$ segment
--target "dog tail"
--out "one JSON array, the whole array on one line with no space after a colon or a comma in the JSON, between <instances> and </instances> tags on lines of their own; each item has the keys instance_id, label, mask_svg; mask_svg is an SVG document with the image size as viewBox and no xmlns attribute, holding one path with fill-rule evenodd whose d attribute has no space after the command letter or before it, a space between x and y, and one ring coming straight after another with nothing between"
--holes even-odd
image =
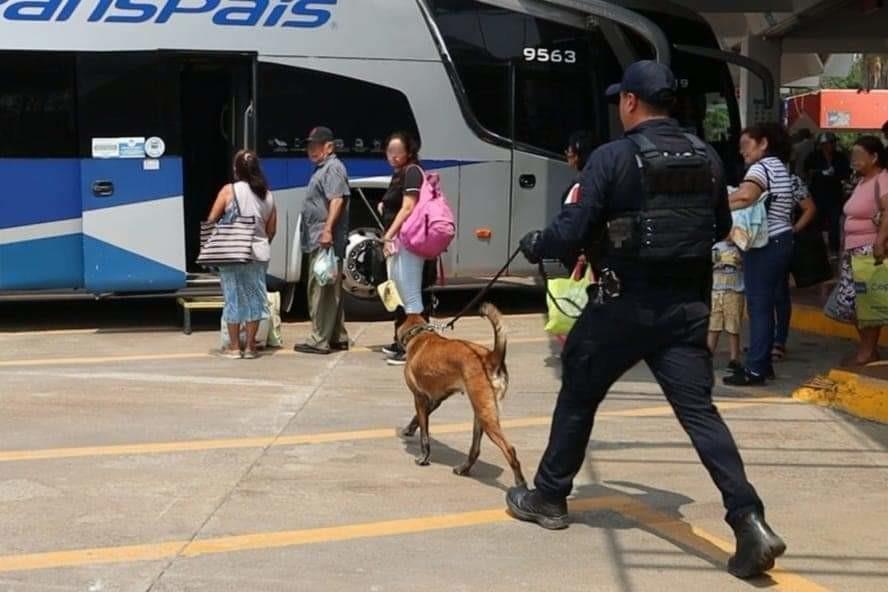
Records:
<instances>
[{"instance_id":1,"label":"dog tail","mask_svg":"<svg viewBox=\"0 0 888 592\"><path fill-rule=\"evenodd\" d=\"M495 340L492 354L490 360L496 374L498 374L505 371L505 362L507 346L507 336L505 327L503 326L501 313L493 304L485 303L480 306L480 315L488 320L491 324L494 331Z\"/></svg>"}]
</instances>

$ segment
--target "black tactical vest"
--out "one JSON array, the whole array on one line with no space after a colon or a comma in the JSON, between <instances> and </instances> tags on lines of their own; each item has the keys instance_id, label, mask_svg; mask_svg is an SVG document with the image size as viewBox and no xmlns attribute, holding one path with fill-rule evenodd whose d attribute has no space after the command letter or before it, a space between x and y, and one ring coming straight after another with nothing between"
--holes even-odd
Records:
<instances>
[{"instance_id":1,"label":"black tactical vest","mask_svg":"<svg viewBox=\"0 0 888 592\"><path fill-rule=\"evenodd\" d=\"M639 152L636 156L644 192L644 199L640 210L615 212L607 224L607 254L614 257L652 262L711 260L711 250L716 240L716 225L714 201L714 182L712 166L705 144L694 135L684 134L689 142L688 150L683 152L671 152L658 149L654 143L642 134L632 134L627 137L638 146Z\"/></svg>"}]
</instances>

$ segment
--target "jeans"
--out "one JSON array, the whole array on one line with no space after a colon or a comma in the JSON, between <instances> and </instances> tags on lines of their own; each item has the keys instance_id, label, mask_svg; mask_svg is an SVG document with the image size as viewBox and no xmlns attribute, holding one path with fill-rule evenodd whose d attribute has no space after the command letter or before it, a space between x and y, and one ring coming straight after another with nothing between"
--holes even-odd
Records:
<instances>
[{"instance_id":1,"label":"jeans","mask_svg":"<svg viewBox=\"0 0 888 592\"><path fill-rule=\"evenodd\" d=\"M789 282L789 277L788 273L786 277L778 286L775 304L775 324L774 345L786 346L788 338L790 327L792 311L792 303L790 295Z\"/></svg>"},{"instance_id":2,"label":"jeans","mask_svg":"<svg viewBox=\"0 0 888 592\"><path fill-rule=\"evenodd\" d=\"M422 314L424 309L422 299L422 287L425 259L412 253L402 246L392 258L390 270L390 276L396 287L402 302L405 314Z\"/></svg>"},{"instance_id":3,"label":"jeans","mask_svg":"<svg viewBox=\"0 0 888 592\"><path fill-rule=\"evenodd\" d=\"M742 460L731 434L712 401L713 374L712 357L707 345L709 309L699 294L680 294L664 289L648 291L635 297L625 294L618 299L601 304L589 304L568 336L562 356L563 370L562 387L556 403L548 445L535 478L535 485L545 499L560 500L571 494L574 477L582 467L597 409L611 387L624 373L643 360L650 368L702 462L721 493L729 524L747 511L762 510L762 503L746 476Z\"/></svg>"},{"instance_id":4,"label":"jeans","mask_svg":"<svg viewBox=\"0 0 888 592\"><path fill-rule=\"evenodd\" d=\"M793 250L793 233L790 231L771 237L765 247L748 251L744 255L744 276L750 327L749 346L746 364L746 369L757 376L767 375L772 368L771 353L775 340L775 331L776 327L775 310L781 290L785 289Z\"/></svg>"}]
</instances>

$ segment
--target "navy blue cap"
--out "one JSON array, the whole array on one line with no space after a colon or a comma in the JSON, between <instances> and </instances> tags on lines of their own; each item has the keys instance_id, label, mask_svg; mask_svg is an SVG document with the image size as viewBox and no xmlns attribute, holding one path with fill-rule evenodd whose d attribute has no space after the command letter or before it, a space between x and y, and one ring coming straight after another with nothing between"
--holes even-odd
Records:
<instances>
[{"instance_id":1,"label":"navy blue cap","mask_svg":"<svg viewBox=\"0 0 888 592\"><path fill-rule=\"evenodd\" d=\"M313 143L322 143L333 142L335 137L331 129L327 127L320 126L312 129L309 134L306 142Z\"/></svg>"},{"instance_id":2,"label":"navy blue cap","mask_svg":"<svg viewBox=\"0 0 888 592\"><path fill-rule=\"evenodd\" d=\"M624 71L622 82L610 85L606 92L607 96L612 98L618 96L621 92L632 93L644 101L655 104L668 102L674 99L677 88L675 77L669 67L651 60L646 60L633 63Z\"/></svg>"}]
</instances>

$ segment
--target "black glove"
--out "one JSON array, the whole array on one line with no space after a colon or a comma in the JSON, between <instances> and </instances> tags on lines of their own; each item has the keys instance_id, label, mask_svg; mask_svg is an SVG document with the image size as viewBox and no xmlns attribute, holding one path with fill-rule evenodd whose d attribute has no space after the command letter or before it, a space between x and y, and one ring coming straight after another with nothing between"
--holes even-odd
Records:
<instances>
[{"instance_id":1,"label":"black glove","mask_svg":"<svg viewBox=\"0 0 888 592\"><path fill-rule=\"evenodd\" d=\"M519 247L522 253L530 264L536 264L540 262L541 258L537 252L537 249L541 235L541 231L537 230L528 233L520 240Z\"/></svg>"}]
</instances>

